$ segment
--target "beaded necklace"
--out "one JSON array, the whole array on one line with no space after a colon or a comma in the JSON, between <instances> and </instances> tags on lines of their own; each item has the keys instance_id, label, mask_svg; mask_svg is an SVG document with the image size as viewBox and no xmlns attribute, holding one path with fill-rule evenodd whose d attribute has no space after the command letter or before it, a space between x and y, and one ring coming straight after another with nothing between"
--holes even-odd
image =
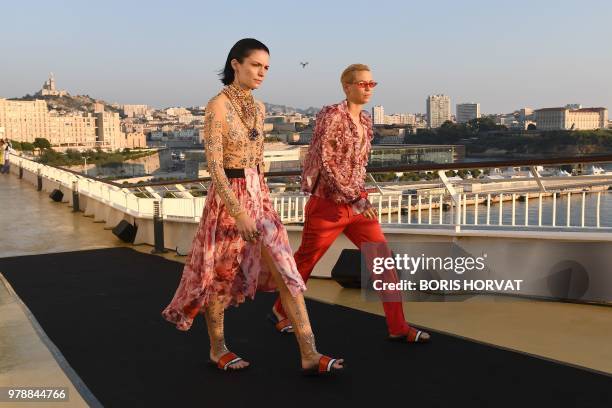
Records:
<instances>
[{"instance_id":1,"label":"beaded necklace","mask_svg":"<svg viewBox=\"0 0 612 408\"><path fill-rule=\"evenodd\" d=\"M236 111L240 119L244 125L249 131L248 136L251 141L257 140L259 133L256 127L257 123L257 108L253 96L249 93L242 90L233 84L231 84L223 88L222 92L227 96L230 102ZM254 124L250 128L248 123L250 118Z\"/></svg>"}]
</instances>

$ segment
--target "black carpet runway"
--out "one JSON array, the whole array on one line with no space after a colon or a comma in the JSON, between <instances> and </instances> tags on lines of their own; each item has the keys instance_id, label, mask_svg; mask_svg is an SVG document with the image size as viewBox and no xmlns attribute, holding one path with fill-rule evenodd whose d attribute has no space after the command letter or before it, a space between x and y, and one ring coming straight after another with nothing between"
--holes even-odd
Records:
<instances>
[{"instance_id":1,"label":"black carpet runway","mask_svg":"<svg viewBox=\"0 0 612 408\"><path fill-rule=\"evenodd\" d=\"M258 294L256 300L228 310L226 317L226 337L231 350L252 362L248 371L225 373L207 365L208 341L203 317L199 317L190 331L182 333L162 319L160 313L172 297L182 271L182 264L125 248L109 249L8 258L0 258L0 270L35 317L45 332L97 399L106 407L234 407L251 406L274 407L358 406L447 407L457 406L526 407L612 407L612 377L607 376L436 333L431 344L406 345L383 341L386 333L383 317L309 300L308 307L320 351L345 358L348 370L340 376L331 378L303 378L299 372L299 355L294 337L278 335L265 318L273 300L273 294Z\"/></svg>"}]
</instances>

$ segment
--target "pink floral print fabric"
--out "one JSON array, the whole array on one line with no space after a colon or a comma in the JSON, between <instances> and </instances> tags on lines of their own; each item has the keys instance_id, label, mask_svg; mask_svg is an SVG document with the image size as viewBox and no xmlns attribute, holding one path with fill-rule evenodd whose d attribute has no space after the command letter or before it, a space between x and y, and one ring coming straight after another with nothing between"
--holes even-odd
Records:
<instances>
[{"instance_id":1,"label":"pink floral print fabric","mask_svg":"<svg viewBox=\"0 0 612 408\"><path fill-rule=\"evenodd\" d=\"M347 100L341 103L324 107L317 116L312 139L303 165L301 190L305 192L343 204L352 204L354 212L359 213L370 207L365 191L365 185L366 167L371 147L371 142L373 135L372 122L368 113L364 111L360 113L360 121L365 130L365 139L360 141L359 134L347 108Z\"/></svg>"},{"instance_id":2,"label":"pink floral print fabric","mask_svg":"<svg viewBox=\"0 0 612 408\"><path fill-rule=\"evenodd\" d=\"M275 291L276 286L272 276L261 256L261 245L265 246L281 276L293 296L305 291L306 287L297 269L289 243L287 233L271 203L269 191L262 174L258 173L256 168L245 169L245 178L229 178L233 192L244 209L255 221L261 236L257 243L249 243L244 241L236 228L235 221L215 191L214 183L210 188L197 232L187 257L181 280L172 301L162 313L163 317L176 325L177 329L185 331L189 329L198 313L202 312L210 298L216 295L226 307L230 305L237 306L248 298L254 298L256 291Z\"/></svg>"}]
</instances>

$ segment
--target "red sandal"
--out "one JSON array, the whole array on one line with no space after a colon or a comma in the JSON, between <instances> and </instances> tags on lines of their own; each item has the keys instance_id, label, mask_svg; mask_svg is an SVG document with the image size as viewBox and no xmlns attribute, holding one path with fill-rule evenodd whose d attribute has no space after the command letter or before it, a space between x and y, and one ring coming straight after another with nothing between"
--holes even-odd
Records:
<instances>
[{"instance_id":1,"label":"red sandal","mask_svg":"<svg viewBox=\"0 0 612 408\"><path fill-rule=\"evenodd\" d=\"M409 326L407 334L395 337L388 336L388 340L397 342L418 343L428 343L431 337L426 339L422 337L423 333L427 333L421 330L415 328L411 326Z\"/></svg>"},{"instance_id":2,"label":"red sandal","mask_svg":"<svg viewBox=\"0 0 612 408\"><path fill-rule=\"evenodd\" d=\"M325 355L322 355L319 360L319 364L317 366L305 369L302 369L302 374L306 376L318 376L334 374L344 370L344 367L340 369L333 367L334 363L339 360Z\"/></svg>"},{"instance_id":3,"label":"red sandal","mask_svg":"<svg viewBox=\"0 0 612 408\"><path fill-rule=\"evenodd\" d=\"M227 352L219 358L217 362L210 360L209 363L226 372L230 366L238 362L244 360L232 352ZM249 367L251 365L235 370L229 370L230 371L239 371Z\"/></svg>"},{"instance_id":4,"label":"red sandal","mask_svg":"<svg viewBox=\"0 0 612 408\"><path fill-rule=\"evenodd\" d=\"M279 333L285 334L289 334L293 333L289 330L293 330L293 327L289 319L287 318L280 320L272 313L268 315L268 320L270 320L274 325L276 329Z\"/></svg>"}]
</instances>

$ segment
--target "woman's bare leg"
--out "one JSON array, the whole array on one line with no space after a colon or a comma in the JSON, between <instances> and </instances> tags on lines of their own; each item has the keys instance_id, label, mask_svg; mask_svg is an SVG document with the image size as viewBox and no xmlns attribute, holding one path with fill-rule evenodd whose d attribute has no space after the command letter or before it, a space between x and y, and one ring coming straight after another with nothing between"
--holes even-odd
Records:
<instances>
[{"instance_id":1,"label":"woman's bare leg","mask_svg":"<svg viewBox=\"0 0 612 408\"><path fill-rule=\"evenodd\" d=\"M262 256L272 274L278 289L283 307L293 326L296 337L300 349L302 368L309 368L317 366L321 355L316 349L315 338L310 323L303 296L301 293L293 297L277 269L266 247L262 244ZM333 366L336 369L342 369L343 359L338 359Z\"/></svg>"},{"instance_id":2,"label":"woman's bare leg","mask_svg":"<svg viewBox=\"0 0 612 408\"><path fill-rule=\"evenodd\" d=\"M207 325L207 328L210 340L210 359L215 362L216 362L225 354L229 351L225 344L224 331L224 306L217 298L213 298L207 305L204 313ZM230 369L241 369L246 367L251 363L241 360L229 366Z\"/></svg>"}]
</instances>

